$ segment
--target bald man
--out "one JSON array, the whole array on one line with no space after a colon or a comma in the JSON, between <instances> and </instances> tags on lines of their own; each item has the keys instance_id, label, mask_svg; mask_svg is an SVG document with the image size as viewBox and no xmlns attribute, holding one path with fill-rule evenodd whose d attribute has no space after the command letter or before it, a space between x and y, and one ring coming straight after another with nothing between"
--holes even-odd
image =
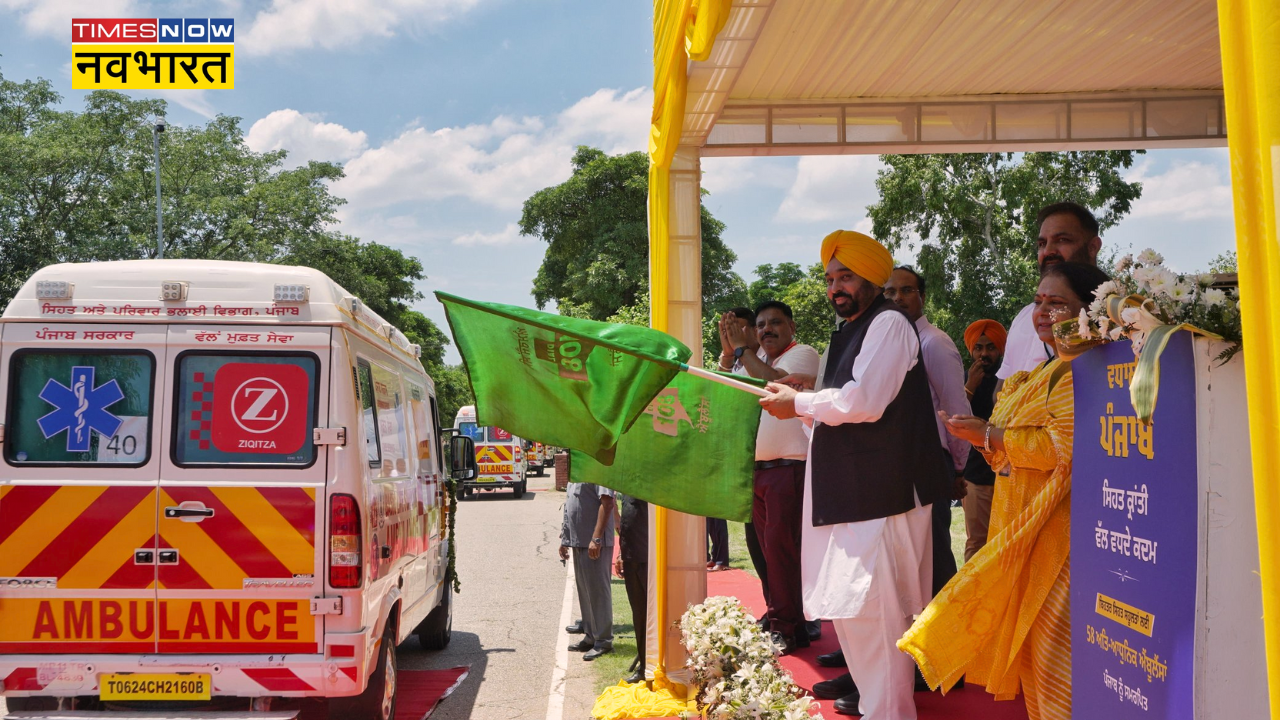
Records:
<instances>
[{"instance_id":1,"label":"bald man","mask_svg":"<svg viewBox=\"0 0 1280 720\"><path fill-rule=\"evenodd\" d=\"M954 473L941 449L917 329L904 312L881 293L894 265L888 250L865 234L840 230L825 238L820 255L826 271L827 295L841 323L832 337L822 377L789 375L769 384L761 407L780 420L799 416L813 427L805 476L801 561L805 617L832 619L856 693L838 698L834 708L841 714L861 714L868 720L915 720L913 662L895 644L931 597L931 504L948 499ZM792 385L818 390L799 392Z\"/></svg>"}]
</instances>

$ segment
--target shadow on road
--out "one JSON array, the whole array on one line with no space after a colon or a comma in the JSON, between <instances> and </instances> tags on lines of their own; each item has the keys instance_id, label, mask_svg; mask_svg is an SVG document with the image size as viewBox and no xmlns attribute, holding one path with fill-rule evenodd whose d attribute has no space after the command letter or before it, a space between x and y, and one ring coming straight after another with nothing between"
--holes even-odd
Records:
<instances>
[{"instance_id":1,"label":"shadow on road","mask_svg":"<svg viewBox=\"0 0 1280 720\"><path fill-rule=\"evenodd\" d=\"M411 638L397 649L400 666L404 670L445 669L466 665L470 666L468 676L448 698L444 699L431 715L432 720L443 720L464 719L472 716L481 684L484 681L490 654L515 652L515 648L505 647L484 648L477 634L454 629L449 646L442 652L432 652L422 649L415 637Z\"/></svg>"}]
</instances>

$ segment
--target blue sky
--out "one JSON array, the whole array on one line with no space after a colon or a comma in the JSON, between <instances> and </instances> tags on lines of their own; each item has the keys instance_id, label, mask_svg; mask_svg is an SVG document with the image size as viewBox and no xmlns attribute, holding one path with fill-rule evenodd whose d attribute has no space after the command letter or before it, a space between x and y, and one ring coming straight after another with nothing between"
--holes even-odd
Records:
<instances>
[{"instance_id":1,"label":"blue sky","mask_svg":"<svg viewBox=\"0 0 1280 720\"><path fill-rule=\"evenodd\" d=\"M534 191L567 179L573 146L588 143L615 153L645 148L651 100L651 5L643 0L396 0L392 1L298 0L151 3L138 0L0 0L0 73L13 80L47 77L64 96L67 107L80 109L84 92L70 90L70 20L75 17L234 17L237 25L236 90L169 92L170 122L200 124L217 113L239 116L254 150L287 149L292 164L317 159L343 163L348 176L333 187L348 202L339 215L342 231L401 249L422 259L427 275L422 292L444 289L461 295L532 306L530 291L545 245L516 231L522 201ZM723 238L740 256L736 270L748 280L759 263L813 262L821 236L838 227L865 227L865 206L875 201L876 157L710 158L703 165L707 207L728 226ZM1227 150L1150 151L1131 172L1144 182L1144 194L1131 215L1103 238L1119 248L1157 247L1176 270L1200 269L1234 244ZM419 308L440 323L444 313L430 297Z\"/></svg>"}]
</instances>

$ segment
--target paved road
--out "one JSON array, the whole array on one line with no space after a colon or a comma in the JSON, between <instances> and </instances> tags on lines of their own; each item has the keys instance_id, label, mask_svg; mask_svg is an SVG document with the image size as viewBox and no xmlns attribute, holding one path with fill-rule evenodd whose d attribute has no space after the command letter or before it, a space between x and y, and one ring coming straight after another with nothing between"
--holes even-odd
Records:
<instances>
[{"instance_id":1,"label":"paved road","mask_svg":"<svg viewBox=\"0 0 1280 720\"><path fill-rule=\"evenodd\" d=\"M457 530L457 563L463 591L455 597L452 643L442 652L426 653L412 639L398 650L401 669L442 668L471 664L471 675L432 715L433 720L548 718L548 700L559 646L570 641L560 625L567 575L557 556L564 495L554 490L553 475L543 478L529 478L529 491L518 501L505 491L481 494L470 500L460 500ZM586 720L594 699L591 668L576 653L569 655L563 715L566 720Z\"/></svg>"}]
</instances>

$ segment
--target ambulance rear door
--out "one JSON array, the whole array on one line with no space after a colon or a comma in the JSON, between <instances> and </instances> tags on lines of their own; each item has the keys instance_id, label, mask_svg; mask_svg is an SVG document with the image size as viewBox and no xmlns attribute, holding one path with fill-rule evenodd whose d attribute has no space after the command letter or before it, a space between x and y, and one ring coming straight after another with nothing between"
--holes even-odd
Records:
<instances>
[{"instance_id":1,"label":"ambulance rear door","mask_svg":"<svg viewBox=\"0 0 1280 720\"><path fill-rule=\"evenodd\" d=\"M323 595L322 549L315 540L324 527L327 446L313 444L313 428L325 427L329 416L328 387L331 330L321 326L172 326L169 331L170 375L164 391L169 428L158 493L158 594L157 641L159 653L314 653L323 634L323 616L310 614L310 598Z\"/></svg>"},{"instance_id":2,"label":"ambulance rear door","mask_svg":"<svg viewBox=\"0 0 1280 720\"><path fill-rule=\"evenodd\" d=\"M63 654L152 653L155 649L155 548L157 479L164 449L160 441L163 411L157 387L166 358L165 327L154 325L102 323L35 323L0 324L3 335L0 392L4 434L0 479L0 654ZM88 671L73 663L62 663L46 677L12 689L56 689L60 680L77 681Z\"/></svg>"}]
</instances>

